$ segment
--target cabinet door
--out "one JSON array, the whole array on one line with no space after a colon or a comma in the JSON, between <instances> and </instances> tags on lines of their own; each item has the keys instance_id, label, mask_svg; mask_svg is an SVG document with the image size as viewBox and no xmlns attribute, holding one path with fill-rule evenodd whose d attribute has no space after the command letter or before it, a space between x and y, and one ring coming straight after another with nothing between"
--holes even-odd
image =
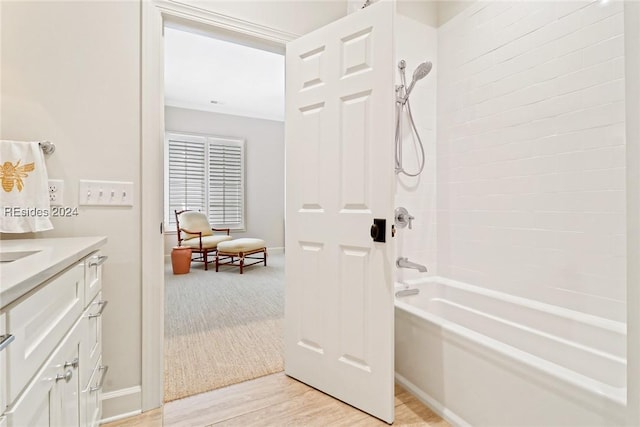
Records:
<instances>
[{"instance_id":1,"label":"cabinet door","mask_svg":"<svg viewBox=\"0 0 640 427\"><path fill-rule=\"evenodd\" d=\"M82 427L97 427L100 421L102 412L101 402L102 394L102 386L107 367L103 366L101 362L100 358L93 371L89 385L82 391L81 400L81 409L84 415Z\"/></svg>"},{"instance_id":2,"label":"cabinet door","mask_svg":"<svg viewBox=\"0 0 640 427\"><path fill-rule=\"evenodd\" d=\"M62 372L60 374L69 376L68 380L66 379L56 381L50 393L49 398L50 413L51 417L50 422L51 427L80 427L79 412L79 402L80 378L76 363L75 368L71 366L64 367L64 365L72 365L74 361L78 362L79 352L79 340L75 340L74 343L65 349L63 360L64 360Z\"/></svg>"},{"instance_id":3,"label":"cabinet door","mask_svg":"<svg viewBox=\"0 0 640 427\"><path fill-rule=\"evenodd\" d=\"M79 380L77 359L79 355L79 346L84 334L80 322L76 324L36 375L34 379L26 388L18 400L10 408L6 413L7 421L7 427L51 427L79 427Z\"/></svg>"}]
</instances>

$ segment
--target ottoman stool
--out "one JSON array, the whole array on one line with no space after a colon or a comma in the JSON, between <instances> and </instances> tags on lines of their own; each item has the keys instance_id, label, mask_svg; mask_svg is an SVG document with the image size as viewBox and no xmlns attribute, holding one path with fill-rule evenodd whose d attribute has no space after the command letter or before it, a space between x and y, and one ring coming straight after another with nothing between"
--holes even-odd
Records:
<instances>
[{"instance_id":1,"label":"ottoman stool","mask_svg":"<svg viewBox=\"0 0 640 427\"><path fill-rule=\"evenodd\" d=\"M217 273L220 265L229 264L239 266L240 270L240 274L243 274L244 267L262 262L267 266L267 253L265 240L252 238L238 238L240 239L231 240L218 243L217 248L217 252L215 260L215 268ZM245 259L250 259L257 260L245 265ZM221 260L229 260L225 262L221 262ZM236 257L238 262L236 265Z\"/></svg>"}]
</instances>

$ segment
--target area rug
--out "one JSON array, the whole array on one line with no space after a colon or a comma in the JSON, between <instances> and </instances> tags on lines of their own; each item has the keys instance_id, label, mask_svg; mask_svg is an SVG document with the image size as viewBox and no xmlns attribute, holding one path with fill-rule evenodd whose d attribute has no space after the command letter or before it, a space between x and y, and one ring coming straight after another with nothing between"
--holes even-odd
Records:
<instances>
[{"instance_id":1,"label":"area rug","mask_svg":"<svg viewBox=\"0 0 640 427\"><path fill-rule=\"evenodd\" d=\"M164 401L167 402L281 371L283 367L284 268L284 254L269 255L267 268L260 264L245 269L244 274L240 275L237 267L221 266L217 274L211 263L209 271L205 271L203 264L194 263L189 274L173 275L170 263L166 265L165 284Z\"/></svg>"}]
</instances>

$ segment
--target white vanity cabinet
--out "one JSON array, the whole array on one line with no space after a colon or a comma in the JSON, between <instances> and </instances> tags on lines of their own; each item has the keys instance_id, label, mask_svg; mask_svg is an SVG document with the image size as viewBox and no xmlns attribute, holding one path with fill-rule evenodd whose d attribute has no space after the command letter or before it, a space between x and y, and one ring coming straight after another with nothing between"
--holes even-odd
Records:
<instances>
[{"instance_id":1,"label":"white vanity cabinet","mask_svg":"<svg viewBox=\"0 0 640 427\"><path fill-rule=\"evenodd\" d=\"M83 310L84 298L84 262L74 265L52 279L44 286L39 287L10 307L6 312L8 326L15 340L8 348L8 401L13 402L56 347L78 319Z\"/></svg>"},{"instance_id":2,"label":"white vanity cabinet","mask_svg":"<svg viewBox=\"0 0 640 427\"><path fill-rule=\"evenodd\" d=\"M107 304L102 298L101 285L102 265L107 258L98 251L91 252L84 250L81 261L73 261L24 294L14 299L0 310L0 335L12 335L12 342L0 352L0 427L48 427L52 426L71 427L97 427L101 416L100 395L106 369L101 363L102 314Z\"/></svg>"},{"instance_id":3,"label":"white vanity cabinet","mask_svg":"<svg viewBox=\"0 0 640 427\"><path fill-rule=\"evenodd\" d=\"M14 338L6 333L6 322L4 313L0 313L0 373L4 374L7 372L6 367L6 356L7 349L13 339ZM6 395L7 391L7 381L0 381L0 413L4 412L7 405ZM2 426L2 419L0 416L0 426Z\"/></svg>"}]
</instances>

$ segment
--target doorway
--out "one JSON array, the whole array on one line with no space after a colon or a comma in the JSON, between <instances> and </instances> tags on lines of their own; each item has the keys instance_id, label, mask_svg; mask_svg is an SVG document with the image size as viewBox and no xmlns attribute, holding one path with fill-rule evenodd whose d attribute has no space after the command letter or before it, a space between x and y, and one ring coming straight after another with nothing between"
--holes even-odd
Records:
<instances>
[{"instance_id":1,"label":"doorway","mask_svg":"<svg viewBox=\"0 0 640 427\"><path fill-rule=\"evenodd\" d=\"M183 22L167 20L164 25L164 210L164 235L165 261L177 243L175 211L187 209L202 212L214 229L227 229L233 238L260 238L266 242L269 254L267 266L257 265L244 270L241 276L237 267L221 266L218 273L212 261L206 271L203 263L192 263L189 274L174 275L169 262L165 262L164 299L164 403L283 370L284 256L284 57L276 49L242 37Z\"/></svg>"}]
</instances>

